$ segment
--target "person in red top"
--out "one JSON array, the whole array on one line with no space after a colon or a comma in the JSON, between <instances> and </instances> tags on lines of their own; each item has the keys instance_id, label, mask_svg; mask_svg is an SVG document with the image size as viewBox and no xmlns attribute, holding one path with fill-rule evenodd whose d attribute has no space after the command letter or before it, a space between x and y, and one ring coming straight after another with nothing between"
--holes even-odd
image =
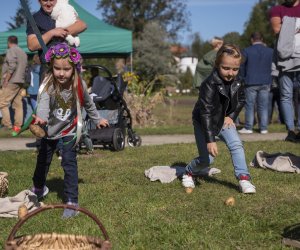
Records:
<instances>
[{"instance_id":1,"label":"person in red top","mask_svg":"<svg viewBox=\"0 0 300 250\"><path fill-rule=\"evenodd\" d=\"M296 86L295 82L300 82L300 71L284 71L280 70L279 75L280 102L284 120L286 126L288 131L288 134L285 140L293 142L300 142L300 132L297 133L295 129L294 119L295 115L293 101L293 91L298 91L294 87ZM287 16L300 18L300 0L285 0L283 4L272 7L270 11L270 20L272 28L277 38L278 38L281 28L283 21L283 17Z\"/></svg>"}]
</instances>

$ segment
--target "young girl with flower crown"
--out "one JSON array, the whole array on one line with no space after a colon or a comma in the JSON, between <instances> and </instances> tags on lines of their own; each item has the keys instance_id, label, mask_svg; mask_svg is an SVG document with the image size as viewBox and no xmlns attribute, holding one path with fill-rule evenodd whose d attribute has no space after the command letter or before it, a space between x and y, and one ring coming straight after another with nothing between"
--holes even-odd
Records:
<instances>
[{"instance_id":1,"label":"young girl with flower crown","mask_svg":"<svg viewBox=\"0 0 300 250\"><path fill-rule=\"evenodd\" d=\"M78 207L78 175L76 155L76 145L80 139L82 127L82 117L81 112L83 107L92 121L96 124L98 128L108 126L108 121L99 117L95 105L89 96L86 85L81 80L79 75L81 67L80 62L81 57L77 49L70 47L65 43L60 43L50 47L45 56L46 61L49 63L49 71L42 83L39 91L37 109L34 123L45 127L47 133L46 137L42 139L40 148L38 153L36 167L33 178L33 186L32 191L40 198L44 197L49 191L46 185L46 179L52 159L54 153L59 139L63 140L62 156L62 160L61 164L64 171L64 190L65 202ZM75 210L65 209L63 213L63 218L73 217L78 213Z\"/></svg>"},{"instance_id":2,"label":"young girl with flower crown","mask_svg":"<svg viewBox=\"0 0 300 250\"><path fill-rule=\"evenodd\" d=\"M238 134L234 123L245 102L244 87L242 81L237 77L242 59L241 53L238 47L234 45L227 44L222 46L217 52L214 69L210 75L202 83L199 92L199 97L193 111L193 121L195 137L198 150L199 156L191 161L186 167L186 172L182 178L182 185L189 190L195 188L194 179L202 169L209 167L213 160L219 153L216 141L216 135L225 143L230 152L234 170L235 176L239 182L239 187L242 193L256 193L255 187L252 183L246 162L244 149Z\"/></svg>"}]
</instances>

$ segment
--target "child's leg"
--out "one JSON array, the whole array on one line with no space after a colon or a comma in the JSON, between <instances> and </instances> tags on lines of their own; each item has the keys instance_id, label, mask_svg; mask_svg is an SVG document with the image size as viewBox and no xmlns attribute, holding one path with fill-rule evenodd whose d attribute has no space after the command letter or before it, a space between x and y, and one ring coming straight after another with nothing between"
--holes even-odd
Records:
<instances>
[{"instance_id":1,"label":"child's leg","mask_svg":"<svg viewBox=\"0 0 300 250\"><path fill-rule=\"evenodd\" d=\"M249 194L251 194L256 193L256 189L254 185L250 183L250 175L247 166L246 162L244 149L241 141L239 137L235 126L231 126L228 128L222 129L219 135L219 136L226 144L230 152L234 168L236 178L239 180L239 187L242 193Z\"/></svg>"},{"instance_id":2,"label":"child's leg","mask_svg":"<svg viewBox=\"0 0 300 250\"><path fill-rule=\"evenodd\" d=\"M74 136L67 136L69 137L64 137L62 138L63 142L62 153L62 160L61 164L64 170L64 188L65 202L78 203L78 178L77 161L76 157L77 153L76 151L76 147L74 147L75 141L76 140L72 140Z\"/></svg>"},{"instance_id":3,"label":"child's leg","mask_svg":"<svg viewBox=\"0 0 300 250\"><path fill-rule=\"evenodd\" d=\"M182 177L182 185L186 188L195 188L194 177L200 174L198 173L205 168L209 167L209 166L213 161L213 157L210 156L207 149L207 144L205 140L205 136L200 125L197 121L193 120L195 138L198 150L199 157L193 159L186 167L186 172Z\"/></svg>"},{"instance_id":4,"label":"child's leg","mask_svg":"<svg viewBox=\"0 0 300 250\"><path fill-rule=\"evenodd\" d=\"M244 148L241 140L240 139L235 126L231 126L228 128L222 129L219 135L220 139L224 141L230 152L234 168L236 178L240 179L240 176L246 176L250 177L246 162Z\"/></svg>"},{"instance_id":5,"label":"child's leg","mask_svg":"<svg viewBox=\"0 0 300 250\"><path fill-rule=\"evenodd\" d=\"M213 157L209 155L207 148L207 144L205 140L205 136L199 123L195 120L193 121L194 129L194 133L199 156L198 157L193 159L186 167L187 174L188 173L192 175L197 175L197 173L207 167L212 163L214 159Z\"/></svg>"},{"instance_id":6,"label":"child's leg","mask_svg":"<svg viewBox=\"0 0 300 250\"><path fill-rule=\"evenodd\" d=\"M33 178L34 187L38 189L40 189L44 188L46 181L46 179L52 159L57 142L57 140L48 140L43 138L42 140L41 138L41 143L38 154L37 159L36 167Z\"/></svg>"}]
</instances>

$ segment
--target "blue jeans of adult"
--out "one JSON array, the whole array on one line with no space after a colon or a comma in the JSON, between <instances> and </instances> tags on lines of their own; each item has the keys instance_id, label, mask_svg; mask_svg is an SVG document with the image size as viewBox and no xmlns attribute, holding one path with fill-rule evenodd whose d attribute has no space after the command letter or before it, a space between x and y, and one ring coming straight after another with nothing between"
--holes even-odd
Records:
<instances>
[{"instance_id":1,"label":"blue jeans of adult","mask_svg":"<svg viewBox=\"0 0 300 250\"><path fill-rule=\"evenodd\" d=\"M250 176L247 166L245 156L244 148L235 126L231 126L228 128L222 128L218 136L226 145L230 152L231 158L233 165L236 178L239 179L240 176ZM214 161L214 157L210 155L207 149L207 144L205 138L204 132L199 122L195 120L193 121L195 138L198 150L199 156L191 161L186 167L187 172L193 175L198 175L199 171L209 166Z\"/></svg>"},{"instance_id":2,"label":"blue jeans of adult","mask_svg":"<svg viewBox=\"0 0 300 250\"><path fill-rule=\"evenodd\" d=\"M257 85L253 86L247 86L245 89L245 95L246 99L245 108L245 128L249 130L253 130L255 111L255 106L257 107L257 111L259 123L259 128L262 132L262 130L267 130L269 119L268 104L269 106L270 85Z\"/></svg>"},{"instance_id":3,"label":"blue jeans of adult","mask_svg":"<svg viewBox=\"0 0 300 250\"><path fill-rule=\"evenodd\" d=\"M284 122L286 126L287 130L293 130L295 129L294 118L295 112L294 114L293 95L293 90L295 86L296 82L300 82L300 71L296 72L288 72L282 73L279 77L280 99L281 110L283 113Z\"/></svg>"},{"instance_id":4,"label":"blue jeans of adult","mask_svg":"<svg viewBox=\"0 0 300 250\"><path fill-rule=\"evenodd\" d=\"M74 146L75 140L72 140L74 136L62 137L63 142L62 153L62 160L61 164L63 168L64 172L64 190L65 202L71 202L78 203L78 176L77 161L76 157L77 153ZM46 180L50 165L59 140L50 140L43 138L41 141L41 143L37 159L36 167L33 178L33 183L36 188L42 188L46 185Z\"/></svg>"}]
</instances>

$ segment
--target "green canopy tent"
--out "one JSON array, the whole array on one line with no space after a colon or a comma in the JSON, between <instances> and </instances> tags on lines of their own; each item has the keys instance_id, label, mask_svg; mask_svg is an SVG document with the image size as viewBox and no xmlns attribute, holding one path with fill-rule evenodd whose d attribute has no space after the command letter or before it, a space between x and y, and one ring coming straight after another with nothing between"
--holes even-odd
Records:
<instances>
[{"instance_id":1,"label":"green canopy tent","mask_svg":"<svg viewBox=\"0 0 300 250\"><path fill-rule=\"evenodd\" d=\"M80 34L79 33L80 41L80 46L78 49L81 53L83 57L87 58L106 57L128 57L132 52L132 31L127 30L110 25L97 18L78 5L75 0L70 0L70 4L75 8L78 13L80 19L82 19L88 26L87 30ZM26 35L26 27L22 25L22 27L12 30L4 32L0 32L0 55L5 54L7 47L7 40L8 36L13 35L17 36L19 41L19 46L23 49L28 53L30 53L27 48Z\"/></svg>"}]
</instances>

